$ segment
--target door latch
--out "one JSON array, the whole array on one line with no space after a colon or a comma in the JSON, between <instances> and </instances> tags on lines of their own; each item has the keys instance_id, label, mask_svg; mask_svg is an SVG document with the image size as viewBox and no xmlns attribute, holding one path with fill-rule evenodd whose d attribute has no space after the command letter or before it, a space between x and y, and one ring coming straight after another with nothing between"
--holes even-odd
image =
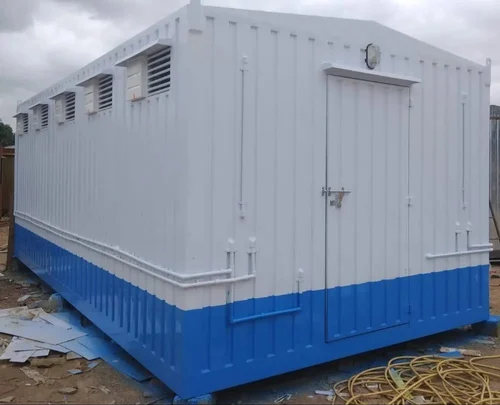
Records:
<instances>
[{"instance_id":1,"label":"door latch","mask_svg":"<svg viewBox=\"0 0 500 405\"><path fill-rule=\"evenodd\" d=\"M342 189L338 191L331 191L330 187L328 191L328 196L334 195L334 199L330 200L330 206L335 206L333 207L341 208L343 199L346 194L350 194L352 192L348 191L345 191L344 187L342 187Z\"/></svg>"}]
</instances>

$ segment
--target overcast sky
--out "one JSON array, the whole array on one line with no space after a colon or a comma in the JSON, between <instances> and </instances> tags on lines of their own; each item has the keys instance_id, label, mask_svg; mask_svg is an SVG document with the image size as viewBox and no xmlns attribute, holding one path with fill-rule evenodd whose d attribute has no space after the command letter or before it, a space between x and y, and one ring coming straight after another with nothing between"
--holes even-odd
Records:
<instances>
[{"instance_id":1,"label":"overcast sky","mask_svg":"<svg viewBox=\"0 0 500 405\"><path fill-rule=\"evenodd\" d=\"M0 119L12 124L17 102L28 98L81 67L188 2L188 0L0 0ZM372 19L417 38L482 64L490 57L493 63L491 96L493 103L500 104L500 0L204 0L204 4L312 14L340 17Z\"/></svg>"}]
</instances>

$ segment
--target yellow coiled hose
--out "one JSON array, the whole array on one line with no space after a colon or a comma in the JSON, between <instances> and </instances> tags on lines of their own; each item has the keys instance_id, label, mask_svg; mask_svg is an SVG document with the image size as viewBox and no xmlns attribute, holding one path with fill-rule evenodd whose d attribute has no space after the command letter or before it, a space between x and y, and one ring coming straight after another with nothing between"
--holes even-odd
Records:
<instances>
[{"instance_id":1,"label":"yellow coiled hose","mask_svg":"<svg viewBox=\"0 0 500 405\"><path fill-rule=\"evenodd\" d=\"M419 357L398 357L391 360L386 367L379 367L366 370L344 381L335 384L333 404L359 405L370 404L385 404L404 405L409 404L428 405L469 404L473 405L488 404L500 404L500 368L487 364L487 360L500 359L500 356L494 356L474 357L469 360L434 356L423 356Z\"/></svg>"}]
</instances>

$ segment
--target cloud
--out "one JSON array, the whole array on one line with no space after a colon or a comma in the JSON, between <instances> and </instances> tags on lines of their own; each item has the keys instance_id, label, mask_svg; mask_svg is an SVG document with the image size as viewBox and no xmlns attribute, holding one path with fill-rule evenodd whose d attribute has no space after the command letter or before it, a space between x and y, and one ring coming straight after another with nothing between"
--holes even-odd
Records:
<instances>
[{"instance_id":1,"label":"cloud","mask_svg":"<svg viewBox=\"0 0 500 405\"><path fill-rule=\"evenodd\" d=\"M1 4L0 11L0 32L22 31L33 24L35 15L38 9L39 4L39 0L22 0L22 4L18 1L3 0Z\"/></svg>"},{"instance_id":2,"label":"cloud","mask_svg":"<svg viewBox=\"0 0 500 405\"><path fill-rule=\"evenodd\" d=\"M0 117L8 123L16 108L16 101L28 98L100 56L143 29L189 2L189 0L0 0L0 47L2 54L0 61ZM500 54L497 49L497 42L500 37L500 2L496 0L480 0L470 1L442 0L438 2L427 0L351 0L347 2L339 0L203 0L205 4L234 7L350 18L371 19L436 46L483 64L487 55L493 58L492 101L500 104Z\"/></svg>"}]
</instances>

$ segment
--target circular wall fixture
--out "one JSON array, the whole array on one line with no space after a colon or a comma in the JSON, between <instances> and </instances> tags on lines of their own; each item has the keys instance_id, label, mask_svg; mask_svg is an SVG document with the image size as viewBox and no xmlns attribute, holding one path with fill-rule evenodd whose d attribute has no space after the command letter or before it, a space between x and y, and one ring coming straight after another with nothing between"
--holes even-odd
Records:
<instances>
[{"instance_id":1,"label":"circular wall fixture","mask_svg":"<svg viewBox=\"0 0 500 405\"><path fill-rule=\"evenodd\" d=\"M366 64L369 69L374 69L380 62L381 53L380 48L378 45L371 43L366 47L365 53L366 51L366 56L365 60Z\"/></svg>"}]
</instances>

